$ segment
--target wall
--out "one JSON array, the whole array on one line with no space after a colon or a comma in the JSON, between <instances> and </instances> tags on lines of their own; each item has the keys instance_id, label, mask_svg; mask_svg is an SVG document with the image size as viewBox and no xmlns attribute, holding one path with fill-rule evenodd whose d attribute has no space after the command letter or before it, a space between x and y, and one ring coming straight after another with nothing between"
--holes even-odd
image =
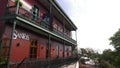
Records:
<instances>
[{"instance_id":1,"label":"wall","mask_svg":"<svg viewBox=\"0 0 120 68\"><path fill-rule=\"evenodd\" d=\"M3 17L5 14L7 2L7 0L0 0L0 9L2 9L2 11L0 11L0 17Z\"/></svg>"},{"instance_id":2,"label":"wall","mask_svg":"<svg viewBox=\"0 0 120 68\"><path fill-rule=\"evenodd\" d=\"M65 57L69 57L72 56L72 47L70 46L65 45L65 50L64 55Z\"/></svg>"},{"instance_id":3,"label":"wall","mask_svg":"<svg viewBox=\"0 0 120 68\"><path fill-rule=\"evenodd\" d=\"M57 19L53 17L52 19L53 19L52 23L52 27L62 33L63 33L63 31L63 29L65 33L63 34L65 34L70 37L71 36L70 31L71 30L68 30L65 26L65 31L63 25L62 23L64 23L57 20ZM41 16L38 16L42 18L45 13L49 13L50 12L46 10L39 2L40 1L34 0L25 0L26 4L27 3L32 7L33 5L37 5L38 6L40 11L39 14ZM32 9L33 8L31 8L31 9ZM43 23L43 22L42 21L42 23Z\"/></svg>"},{"instance_id":4,"label":"wall","mask_svg":"<svg viewBox=\"0 0 120 68\"><path fill-rule=\"evenodd\" d=\"M63 58L63 44L59 43L59 58Z\"/></svg>"},{"instance_id":5,"label":"wall","mask_svg":"<svg viewBox=\"0 0 120 68\"><path fill-rule=\"evenodd\" d=\"M37 58L42 59L46 59L46 55L47 43L48 40L45 38L41 38L38 40L41 40L37 43L39 43L38 46L37 54Z\"/></svg>"},{"instance_id":6,"label":"wall","mask_svg":"<svg viewBox=\"0 0 120 68\"><path fill-rule=\"evenodd\" d=\"M7 0L0 0L0 18L4 16L5 14L7 2ZM4 22L2 21L0 21L0 38L1 40L2 31L3 33Z\"/></svg>"},{"instance_id":7,"label":"wall","mask_svg":"<svg viewBox=\"0 0 120 68\"><path fill-rule=\"evenodd\" d=\"M32 8L33 5L37 5L39 8L40 12L39 13L40 17L42 17L44 13L48 13L47 10L46 10L41 6L43 5L39 5L41 4L36 0L23 0L30 5Z\"/></svg>"},{"instance_id":8,"label":"wall","mask_svg":"<svg viewBox=\"0 0 120 68\"><path fill-rule=\"evenodd\" d=\"M30 43L29 40L26 40L22 38L17 38L19 37L15 38L16 35L14 33L14 38L12 47L11 56L11 60L10 58L11 62L16 62L21 61L25 58L29 57L29 47ZM10 40L11 30L12 27L11 26L7 26L5 32L4 37L8 37ZM24 33L26 34L28 33L19 29L16 29L17 33L22 33L20 34ZM24 37L25 37L25 36L24 35Z\"/></svg>"},{"instance_id":9,"label":"wall","mask_svg":"<svg viewBox=\"0 0 120 68\"><path fill-rule=\"evenodd\" d=\"M31 40L35 40L34 39L38 41L37 44L37 50L36 54L37 54L36 58L39 59L46 59L46 47L48 40L42 36L40 34L39 36L37 35L33 32L31 33L32 32L28 32L30 31L16 26L15 32L14 33L14 37L12 49L11 58L11 62L19 62L23 60L25 58L30 58L30 52ZM10 39L11 31L12 26L11 28L11 26L7 26L6 30L5 31L4 38L6 38L6 37ZM9 43L8 44L9 46Z\"/></svg>"},{"instance_id":10,"label":"wall","mask_svg":"<svg viewBox=\"0 0 120 68\"><path fill-rule=\"evenodd\" d=\"M55 43L52 39L51 43L50 54L51 59L57 58L56 57L56 48Z\"/></svg>"}]
</instances>

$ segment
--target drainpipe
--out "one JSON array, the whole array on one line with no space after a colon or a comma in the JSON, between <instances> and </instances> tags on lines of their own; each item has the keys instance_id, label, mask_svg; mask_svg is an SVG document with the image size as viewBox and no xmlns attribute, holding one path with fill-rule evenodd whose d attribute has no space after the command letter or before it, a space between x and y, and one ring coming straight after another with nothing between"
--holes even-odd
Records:
<instances>
[{"instance_id":1,"label":"drainpipe","mask_svg":"<svg viewBox=\"0 0 120 68\"><path fill-rule=\"evenodd\" d=\"M50 52L51 54L51 35L49 33L48 45L48 57L49 55L48 60L48 64L49 62L48 68L50 68L50 65L51 61L50 60L51 56ZM52 19L51 21L52 17L52 4L50 2L50 8L49 6L50 11L49 9L50 17L50 31L52 28Z\"/></svg>"},{"instance_id":2,"label":"drainpipe","mask_svg":"<svg viewBox=\"0 0 120 68\"><path fill-rule=\"evenodd\" d=\"M48 41L48 68L50 68L50 63L51 53L50 55L51 51L51 35L49 33L49 35L48 38L49 36Z\"/></svg>"},{"instance_id":3,"label":"drainpipe","mask_svg":"<svg viewBox=\"0 0 120 68\"><path fill-rule=\"evenodd\" d=\"M14 33L16 25L16 20L14 20L13 25L13 27L11 31L11 37L10 41L8 54L7 63L7 68L10 68L10 62L12 49L13 41ZM19 8L19 4L20 0L18 0L17 6L16 9L16 14L18 14Z\"/></svg>"},{"instance_id":4,"label":"drainpipe","mask_svg":"<svg viewBox=\"0 0 120 68\"><path fill-rule=\"evenodd\" d=\"M53 30L52 21L53 21L52 18L53 20L52 9L52 4L50 3L49 11L50 17L50 30Z\"/></svg>"},{"instance_id":5,"label":"drainpipe","mask_svg":"<svg viewBox=\"0 0 120 68\"><path fill-rule=\"evenodd\" d=\"M63 57L65 60L65 42L64 40L63 47Z\"/></svg>"},{"instance_id":6,"label":"drainpipe","mask_svg":"<svg viewBox=\"0 0 120 68\"><path fill-rule=\"evenodd\" d=\"M63 57L65 60L65 41L63 39ZM64 35L65 29L65 27L64 18L62 19L63 25L63 35L65 39L65 33Z\"/></svg>"}]
</instances>

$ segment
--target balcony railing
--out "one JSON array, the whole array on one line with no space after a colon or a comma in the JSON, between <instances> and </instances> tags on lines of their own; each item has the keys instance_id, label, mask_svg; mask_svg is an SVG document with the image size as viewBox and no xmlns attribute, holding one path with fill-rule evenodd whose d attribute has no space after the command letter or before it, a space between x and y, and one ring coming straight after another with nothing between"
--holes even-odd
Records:
<instances>
[{"instance_id":1,"label":"balcony railing","mask_svg":"<svg viewBox=\"0 0 120 68\"><path fill-rule=\"evenodd\" d=\"M50 23L44 20L39 16L38 15L37 19L34 19L34 13L33 15L32 11L29 11L24 8L20 7L19 8L18 14L16 14L16 6L8 6L10 7L6 7L8 8L7 15L17 15L23 18L32 22L35 22L36 25L38 25L43 28L49 31L51 31L51 27ZM53 33L62 37L66 39L75 44L76 44L76 41L71 38L63 33L57 30L53 29L52 33L53 31Z\"/></svg>"}]
</instances>

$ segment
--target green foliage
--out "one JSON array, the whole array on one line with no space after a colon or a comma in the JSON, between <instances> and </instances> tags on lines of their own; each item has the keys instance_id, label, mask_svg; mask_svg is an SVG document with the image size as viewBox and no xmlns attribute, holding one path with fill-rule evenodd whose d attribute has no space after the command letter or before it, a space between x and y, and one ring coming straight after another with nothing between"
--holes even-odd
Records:
<instances>
[{"instance_id":1,"label":"green foliage","mask_svg":"<svg viewBox=\"0 0 120 68\"><path fill-rule=\"evenodd\" d=\"M7 63L6 62L6 57L4 56L0 56L0 65L3 64Z\"/></svg>"},{"instance_id":2,"label":"green foliage","mask_svg":"<svg viewBox=\"0 0 120 68\"><path fill-rule=\"evenodd\" d=\"M77 48L74 48L73 52L73 56L77 56L78 55Z\"/></svg>"},{"instance_id":3,"label":"green foliage","mask_svg":"<svg viewBox=\"0 0 120 68\"><path fill-rule=\"evenodd\" d=\"M83 64L85 64L85 59L81 58L79 62Z\"/></svg>"},{"instance_id":4,"label":"green foliage","mask_svg":"<svg viewBox=\"0 0 120 68\"><path fill-rule=\"evenodd\" d=\"M86 49L82 48L81 49L81 55L84 56L86 55L84 54L88 54L87 53Z\"/></svg>"},{"instance_id":5,"label":"green foliage","mask_svg":"<svg viewBox=\"0 0 120 68\"><path fill-rule=\"evenodd\" d=\"M102 60L100 62L100 68L116 68L109 63L109 62Z\"/></svg>"},{"instance_id":6,"label":"green foliage","mask_svg":"<svg viewBox=\"0 0 120 68\"><path fill-rule=\"evenodd\" d=\"M3 48L3 49L0 50L1 51L0 60L0 64L5 64L7 60L6 56L5 55L5 47L4 49L5 45Z\"/></svg>"},{"instance_id":7,"label":"green foliage","mask_svg":"<svg viewBox=\"0 0 120 68\"><path fill-rule=\"evenodd\" d=\"M115 59L114 66L115 64L116 68L120 68L120 56L116 56Z\"/></svg>"},{"instance_id":8,"label":"green foliage","mask_svg":"<svg viewBox=\"0 0 120 68\"><path fill-rule=\"evenodd\" d=\"M109 40L111 40L110 44L113 45L114 48L118 51L120 51L120 28L112 37L111 36Z\"/></svg>"},{"instance_id":9,"label":"green foliage","mask_svg":"<svg viewBox=\"0 0 120 68\"><path fill-rule=\"evenodd\" d=\"M19 1L19 6L22 6L23 4L24 3L20 2ZM18 4L18 0L15 0L15 5L17 5Z\"/></svg>"},{"instance_id":10,"label":"green foliage","mask_svg":"<svg viewBox=\"0 0 120 68\"><path fill-rule=\"evenodd\" d=\"M91 60L91 59L96 63L98 64L99 62L100 55L97 51L96 53L92 48L82 48L77 52L80 52L80 57L81 55L79 62L83 64L85 64L85 62ZM86 60L85 58L86 56Z\"/></svg>"},{"instance_id":11,"label":"green foliage","mask_svg":"<svg viewBox=\"0 0 120 68\"><path fill-rule=\"evenodd\" d=\"M109 40L111 40L110 44L115 48L115 49L114 53L110 56L114 56L111 58L115 59L111 62L115 65L116 68L120 68L120 28L112 37L111 36Z\"/></svg>"},{"instance_id":12,"label":"green foliage","mask_svg":"<svg viewBox=\"0 0 120 68\"><path fill-rule=\"evenodd\" d=\"M112 63L114 60L114 56L115 58L114 53L111 49L107 49L109 50L104 50L102 55L101 58L102 59L109 62L110 63Z\"/></svg>"},{"instance_id":13,"label":"green foliage","mask_svg":"<svg viewBox=\"0 0 120 68\"><path fill-rule=\"evenodd\" d=\"M99 55L98 52L96 54L93 49L89 48L84 49L84 48L79 49L81 50L81 56L87 57L93 59L98 58Z\"/></svg>"}]
</instances>

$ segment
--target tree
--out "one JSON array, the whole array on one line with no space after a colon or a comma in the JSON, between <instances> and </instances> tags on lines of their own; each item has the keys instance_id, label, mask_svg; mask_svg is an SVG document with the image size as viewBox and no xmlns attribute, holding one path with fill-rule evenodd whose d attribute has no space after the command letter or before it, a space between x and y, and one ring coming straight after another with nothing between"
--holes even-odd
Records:
<instances>
[{"instance_id":1,"label":"tree","mask_svg":"<svg viewBox=\"0 0 120 68\"><path fill-rule=\"evenodd\" d=\"M111 40L110 44L116 49L116 52L117 50L119 54L120 52L120 28L112 37L111 36L109 40Z\"/></svg>"},{"instance_id":2,"label":"tree","mask_svg":"<svg viewBox=\"0 0 120 68\"><path fill-rule=\"evenodd\" d=\"M113 61L114 63L115 53L115 52L110 49L106 49L105 51L104 49L102 56L101 54L101 59L106 61L112 64Z\"/></svg>"},{"instance_id":3,"label":"tree","mask_svg":"<svg viewBox=\"0 0 120 68\"><path fill-rule=\"evenodd\" d=\"M111 64L104 60L101 60L100 64L100 68L115 68L115 67L111 65Z\"/></svg>"},{"instance_id":4,"label":"tree","mask_svg":"<svg viewBox=\"0 0 120 68\"><path fill-rule=\"evenodd\" d=\"M94 52L96 51L91 48L80 48L78 52L80 52L80 58L81 56L80 61L82 64L85 64L86 61L92 60L96 63L99 63L99 58L100 54L98 52Z\"/></svg>"},{"instance_id":5,"label":"tree","mask_svg":"<svg viewBox=\"0 0 120 68\"><path fill-rule=\"evenodd\" d=\"M113 64L114 64L116 68L120 68L120 63L119 65L120 61L120 28L112 37L111 36L109 40L111 40L110 44L115 48L114 54L111 55L114 55L113 60L114 58Z\"/></svg>"},{"instance_id":6,"label":"tree","mask_svg":"<svg viewBox=\"0 0 120 68\"><path fill-rule=\"evenodd\" d=\"M81 54L82 56L86 56L87 52L86 49L82 48L81 49Z\"/></svg>"}]
</instances>

